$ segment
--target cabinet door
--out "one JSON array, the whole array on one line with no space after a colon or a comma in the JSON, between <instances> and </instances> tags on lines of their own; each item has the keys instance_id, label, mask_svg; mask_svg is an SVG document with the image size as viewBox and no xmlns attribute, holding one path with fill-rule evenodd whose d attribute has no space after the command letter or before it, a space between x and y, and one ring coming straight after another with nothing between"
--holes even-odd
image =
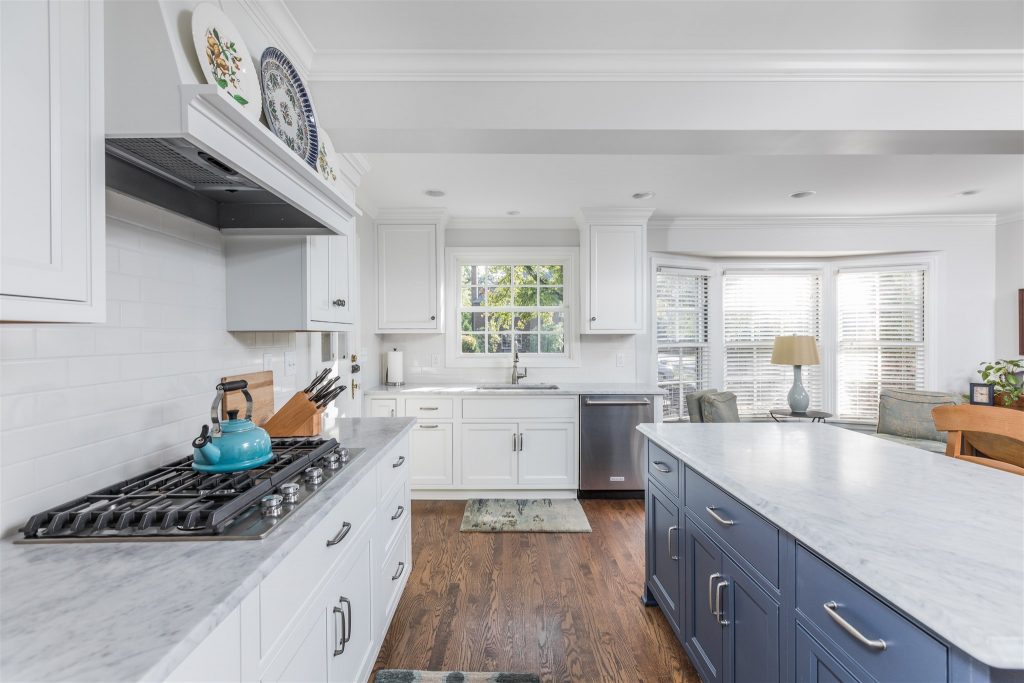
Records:
<instances>
[{"instance_id":1,"label":"cabinet door","mask_svg":"<svg viewBox=\"0 0 1024 683\"><path fill-rule=\"evenodd\" d=\"M852 674L830 653L805 631L799 623L796 629L796 667L795 682L800 683L859 683L858 679Z\"/></svg>"},{"instance_id":2,"label":"cabinet door","mask_svg":"<svg viewBox=\"0 0 1024 683\"><path fill-rule=\"evenodd\" d=\"M722 551L713 541L690 521L686 520L685 538L686 542L685 553L686 563L684 598L685 622L685 644L694 664L701 672L705 683L718 683L724 680L724 626L714 612L718 596L717 586L726 579L722 575Z\"/></svg>"},{"instance_id":3,"label":"cabinet door","mask_svg":"<svg viewBox=\"0 0 1024 683\"><path fill-rule=\"evenodd\" d=\"M663 611L675 628L679 630L681 609L682 565L682 538L680 510L670 499L655 486L648 482L646 506L647 527L646 531L648 584Z\"/></svg>"},{"instance_id":4,"label":"cabinet door","mask_svg":"<svg viewBox=\"0 0 1024 683\"><path fill-rule=\"evenodd\" d=\"M284 651L268 667L262 679L266 683L307 683L311 681L326 681L328 673L327 649L329 645L324 613L320 608L307 612L307 617L296 625L296 629L301 630L302 636L297 646Z\"/></svg>"},{"instance_id":5,"label":"cabinet door","mask_svg":"<svg viewBox=\"0 0 1024 683\"><path fill-rule=\"evenodd\" d=\"M371 656L376 654L376 626L374 622L371 583L373 572L370 542L368 538L359 549L358 556L353 560L345 561L337 574L329 580L327 588L328 602L329 681L343 683L366 679Z\"/></svg>"},{"instance_id":6,"label":"cabinet door","mask_svg":"<svg viewBox=\"0 0 1024 683\"><path fill-rule=\"evenodd\" d=\"M353 282L352 246L349 235L336 235L328 238L330 242L330 296L334 322L343 323L354 323L352 280Z\"/></svg>"},{"instance_id":7,"label":"cabinet door","mask_svg":"<svg viewBox=\"0 0 1024 683\"><path fill-rule=\"evenodd\" d=\"M5 96L0 105L0 175L3 179L0 195L0 240L3 246L0 280L4 319L30 321L102 322L105 318L105 226L103 82L103 15L102 2L0 2L0 72Z\"/></svg>"},{"instance_id":8,"label":"cabinet door","mask_svg":"<svg viewBox=\"0 0 1024 683\"><path fill-rule=\"evenodd\" d=\"M439 330L438 301L438 283L439 273L436 246L437 230L435 225L377 225L378 287L378 328L382 330Z\"/></svg>"},{"instance_id":9,"label":"cabinet door","mask_svg":"<svg viewBox=\"0 0 1024 683\"><path fill-rule=\"evenodd\" d=\"M349 323L353 322L349 282L350 276L349 251L349 238L346 234L332 236L312 236L307 238L308 260L308 271L307 275L310 319L318 322L341 323Z\"/></svg>"},{"instance_id":10,"label":"cabinet door","mask_svg":"<svg viewBox=\"0 0 1024 683\"><path fill-rule=\"evenodd\" d=\"M589 236L589 321L585 321L584 328L593 331L640 331L643 327L642 295L643 291L643 229L639 226L591 226Z\"/></svg>"},{"instance_id":11,"label":"cabinet door","mask_svg":"<svg viewBox=\"0 0 1024 683\"><path fill-rule=\"evenodd\" d=\"M516 423L468 423L462 425L461 438L462 485L469 488L503 488L515 486L517 481L516 453L515 449L518 427Z\"/></svg>"},{"instance_id":12,"label":"cabinet door","mask_svg":"<svg viewBox=\"0 0 1024 683\"><path fill-rule=\"evenodd\" d=\"M738 683L771 683L780 681L779 641L780 624L778 603L754 582L728 555L723 555L723 572L730 585L723 593L729 603L724 607L729 625L726 629L726 645L727 681Z\"/></svg>"},{"instance_id":13,"label":"cabinet door","mask_svg":"<svg viewBox=\"0 0 1024 683\"><path fill-rule=\"evenodd\" d=\"M578 479L576 465L575 423L561 423L521 422L519 426L518 477L519 485L543 488L576 488Z\"/></svg>"},{"instance_id":14,"label":"cabinet door","mask_svg":"<svg viewBox=\"0 0 1024 683\"><path fill-rule=\"evenodd\" d=\"M397 417L397 399L370 399L370 417Z\"/></svg>"},{"instance_id":15,"label":"cabinet door","mask_svg":"<svg viewBox=\"0 0 1024 683\"><path fill-rule=\"evenodd\" d=\"M419 423L410 435L411 464L411 485L416 486L449 486L453 484L453 427L451 423Z\"/></svg>"}]
</instances>

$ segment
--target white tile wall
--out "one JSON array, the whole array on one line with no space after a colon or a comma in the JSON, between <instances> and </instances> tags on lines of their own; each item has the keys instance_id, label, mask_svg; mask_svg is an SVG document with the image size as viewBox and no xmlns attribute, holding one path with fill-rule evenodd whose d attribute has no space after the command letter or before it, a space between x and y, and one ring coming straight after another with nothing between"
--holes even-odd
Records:
<instances>
[{"instance_id":1,"label":"white tile wall","mask_svg":"<svg viewBox=\"0 0 1024 683\"><path fill-rule=\"evenodd\" d=\"M108 321L102 325L0 325L0 533L9 534L34 513L191 453L190 441L207 418L214 387L222 375L262 370L263 354L273 353L278 406L296 390L294 377L283 377L283 353L296 348L295 333L226 333L225 260L222 237L212 229L135 200L108 191Z\"/></svg>"}]
</instances>

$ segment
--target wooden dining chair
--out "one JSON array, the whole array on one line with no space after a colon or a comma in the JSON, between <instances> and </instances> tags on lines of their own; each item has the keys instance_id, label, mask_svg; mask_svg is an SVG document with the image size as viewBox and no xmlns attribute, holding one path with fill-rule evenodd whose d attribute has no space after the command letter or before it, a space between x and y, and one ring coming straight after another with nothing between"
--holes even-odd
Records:
<instances>
[{"instance_id":1,"label":"wooden dining chair","mask_svg":"<svg viewBox=\"0 0 1024 683\"><path fill-rule=\"evenodd\" d=\"M972 405L949 405L933 408L932 414L937 430L948 432L945 455L1024 476L1024 411L1006 408Z\"/></svg>"}]
</instances>

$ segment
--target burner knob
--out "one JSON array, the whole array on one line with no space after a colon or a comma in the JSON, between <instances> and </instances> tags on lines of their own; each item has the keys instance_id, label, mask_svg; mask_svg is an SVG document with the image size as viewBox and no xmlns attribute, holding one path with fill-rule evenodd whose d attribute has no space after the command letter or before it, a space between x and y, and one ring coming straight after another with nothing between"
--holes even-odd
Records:
<instances>
[{"instance_id":1,"label":"burner knob","mask_svg":"<svg viewBox=\"0 0 1024 683\"><path fill-rule=\"evenodd\" d=\"M261 512L263 516L277 517L281 515L283 511L283 504L284 500L283 496L275 494L267 494L261 500Z\"/></svg>"},{"instance_id":2,"label":"burner knob","mask_svg":"<svg viewBox=\"0 0 1024 683\"><path fill-rule=\"evenodd\" d=\"M337 451L333 451L325 455L325 459L327 467L333 470L339 469L342 465L342 457Z\"/></svg>"},{"instance_id":3,"label":"burner knob","mask_svg":"<svg viewBox=\"0 0 1024 683\"><path fill-rule=\"evenodd\" d=\"M304 479L307 484L315 486L323 482L323 469L319 467L309 467L304 472Z\"/></svg>"},{"instance_id":4,"label":"burner knob","mask_svg":"<svg viewBox=\"0 0 1024 683\"><path fill-rule=\"evenodd\" d=\"M293 503L297 502L300 485L290 482L280 485L279 491L285 503Z\"/></svg>"},{"instance_id":5,"label":"burner knob","mask_svg":"<svg viewBox=\"0 0 1024 683\"><path fill-rule=\"evenodd\" d=\"M335 451L340 457L340 458L343 463L348 461L350 458L350 454L348 449L344 447L338 447Z\"/></svg>"}]
</instances>

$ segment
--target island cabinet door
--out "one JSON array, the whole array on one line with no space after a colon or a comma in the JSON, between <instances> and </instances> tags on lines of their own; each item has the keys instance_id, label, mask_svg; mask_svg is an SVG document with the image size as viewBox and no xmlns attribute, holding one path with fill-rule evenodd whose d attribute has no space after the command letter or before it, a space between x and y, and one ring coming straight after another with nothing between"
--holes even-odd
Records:
<instances>
[{"instance_id":1,"label":"island cabinet door","mask_svg":"<svg viewBox=\"0 0 1024 683\"><path fill-rule=\"evenodd\" d=\"M818 643L799 623L796 629L796 666L795 679L796 683L861 683L858 679L851 673L829 652Z\"/></svg>"},{"instance_id":2,"label":"island cabinet door","mask_svg":"<svg viewBox=\"0 0 1024 683\"><path fill-rule=\"evenodd\" d=\"M723 575L723 554L720 548L690 520L685 521L685 549L686 565L683 600L685 613L684 626L685 646L691 660L700 673L705 683L720 683L725 681L725 616L722 609L728 579Z\"/></svg>"},{"instance_id":3,"label":"island cabinet door","mask_svg":"<svg viewBox=\"0 0 1024 683\"><path fill-rule=\"evenodd\" d=\"M725 627L726 645L725 659L726 667L726 680L732 683L771 683L780 681L780 668L779 645L780 623L779 606L776 600L762 589L726 554L723 558L723 579L728 585L716 589L725 604L720 608L729 624Z\"/></svg>"},{"instance_id":4,"label":"island cabinet door","mask_svg":"<svg viewBox=\"0 0 1024 683\"><path fill-rule=\"evenodd\" d=\"M655 486L648 483L646 506L647 514L647 540L648 584L662 610L677 631L680 630L682 574L682 540L680 528L680 510L670 499Z\"/></svg>"}]
</instances>

